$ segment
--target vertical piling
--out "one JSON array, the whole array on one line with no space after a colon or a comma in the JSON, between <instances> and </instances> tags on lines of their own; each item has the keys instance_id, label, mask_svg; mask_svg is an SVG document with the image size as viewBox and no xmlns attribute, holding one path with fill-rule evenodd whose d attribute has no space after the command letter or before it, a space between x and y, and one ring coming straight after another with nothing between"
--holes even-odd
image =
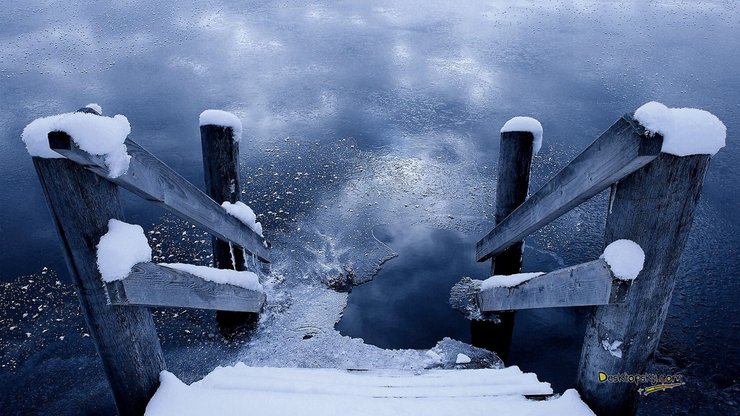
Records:
<instances>
[{"instance_id":1,"label":"vertical piling","mask_svg":"<svg viewBox=\"0 0 740 416\"><path fill-rule=\"evenodd\" d=\"M578 372L577 387L584 401L599 415L627 415L636 413L639 384L599 381L599 371L611 375L626 373L632 375L643 374L657 347L670 302L681 255L685 246L710 158L709 154L680 157L662 153L657 159L614 185L611 193L610 210L607 219L605 238L607 244L619 239L630 239L640 245L645 253L644 268L633 282L624 303L594 307L588 322ZM602 347L604 342L610 343L621 341L621 355Z\"/></svg>"},{"instance_id":2,"label":"vertical piling","mask_svg":"<svg viewBox=\"0 0 740 416\"><path fill-rule=\"evenodd\" d=\"M234 128L210 124L200 126L202 151L205 181L208 195L218 203L226 201L233 203L240 201L239 161L239 142L234 139ZM212 237L212 243L214 262L214 267L222 269L247 270L244 253L241 247L233 246L228 242ZM243 312L223 311L217 311L217 319L224 335L233 335L233 331L240 326L247 325L256 321L257 314Z\"/></svg>"},{"instance_id":3,"label":"vertical piling","mask_svg":"<svg viewBox=\"0 0 740 416\"><path fill-rule=\"evenodd\" d=\"M69 160L33 157L34 164L62 245L70 275L74 282L82 313L102 361L120 415L141 415L159 385L159 373L166 368L150 309L139 307L112 306L107 304L107 298L97 266L97 245L100 239L107 231L109 218L123 219L117 186ZM62 132L53 132L49 134L50 141L56 135L67 135Z\"/></svg>"},{"instance_id":4,"label":"vertical piling","mask_svg":"<svg viewBox=\"0 0 740 416\"><path fill-rule=\"evenodd\" d=\"M534 152L534 135L530 132L519 131L501 133L495 213L495 224L499 223L525 201L528 195L531 164ZM471 320L471 336L473 345L495 351L503 360L507 360L513 331L514 311L498 313L499 323L488 321ZM491 260L491 275L507 275L519 273L522 265L523 243L519 241Z\"/></svg>"}]
</instances>

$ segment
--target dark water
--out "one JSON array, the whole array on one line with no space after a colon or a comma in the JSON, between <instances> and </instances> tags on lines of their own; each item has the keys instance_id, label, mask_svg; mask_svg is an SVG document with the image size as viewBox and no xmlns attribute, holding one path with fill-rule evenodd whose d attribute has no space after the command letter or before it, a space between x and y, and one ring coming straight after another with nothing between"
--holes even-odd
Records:
<instances>
[{"instance_id":1,"label":"dark water","mask_svg":"<svg viewBox=\"0 0 740 416\"><path fill-rule=\"evenodd\" d=\"M343 335L362 338L368 343L385 348L403 348L430 349L444 336L470 343L470 326L468 320L449 306L450 289L463 275L484 280L490 271L490 263L478 263L473 260L476 240L461 232L423 227L398 227L379 226L374 228L374 236L400 255L385 264L373 281L352 289L344 315L335 328ZM536 371L542 380L549 381L558 392L574 386L585 322L586 311L582 308L566 309L525 310L517 313L514 338L508 365L517 365L526 371ZM560 262L548 252L530 246L525 252L524 271L554 270Z\"/></svg>"},{"instance_id":2,"label":"dark water","mask_svg":"<svg viewBox=\"0 0 740 416\"><path fill-rule=\"evenodd\" d=\"M689 413L705 407L726 414L737 396L740 346L739 274L740 220L737 214L740 111L738 72L740 65L740 12L736 1L576 2L465 4L443 1L331 2L193 1L78 3L37 0L4 4L0 13L0 273L2 283L0 398L52 398L41 387L51 369L57 369L57 385L74 376L75 361L87 356L89 367L101 372L74 312L60 316L47 298L56 281L69 284L57 238L29 158L19 138L24 125L38 117L74 110L92 101L101 104L106 115L125 114L132 124L132 137L193 183L203 184L197 116L205 108L222 108L236 113L245 124L242 152L245 198L260 214L269 238L288 241L292 230L314 226L303 221L326 205L353 207L357 200L377 205L373 217L332 213L319 228L322 233L367 235L371 227L389 222L381 214L402 201L397 218L446 218L448 206L465 211L466 227L448 220L447 228L465 230L433 235L455 249L437 253L456 265L454 270L403 244L375 282L355 289L345 318L349 320L358 301L375 311L373 285L429 267L411 260L440 265L439 282L477 272L465 250L490 224L490 192L472 188L494 182L499 127L514 114L538 117L545 129L545 144L535 163L534 190L617 118L650 100L711 110L728 126L728 144L712 160L657 357L660 368L685 373L691 382L682 393L650 396L645 412ZM517 321L515 342L524 368L566 385L574 365L570 352L552 360L546 351L572 351L582 319L579 311L533 311L524 322ZM578 209L531 238L533 246L556 254L566 264L578 264L601 254L604 198ZM206 237L141 200L125 194L126 219L162 233L158 255L174 260L208 263ZM173 353L206 344L194 360L170 358L183 369L195 361L211 366L212 351L229 349L209 340L208 317L176 325L162 318L160 331L174 334L166 348ZM465 337L454 314L438 305L446 291L441 283L413 308L395 312L400 319L419 317L428 304L449 336ZM365 253L367 239L343 240L343 261L352 263L354 253ZM403 333L388 331L396 336L377 341L399 346L410 341ZM445 192L453 182L471 186L453 195ZM445 182L447 188L425 182L425 174L442 171L432 182ZM384 181L370 193L362 193L363 182ZM75 304L72 295L58 298L62 305ZM527 258L524 267L549 266ZM358 335L371 342L372 331ZM426 347L430 339L413 339Z\"/></svg>"}]
</instances>

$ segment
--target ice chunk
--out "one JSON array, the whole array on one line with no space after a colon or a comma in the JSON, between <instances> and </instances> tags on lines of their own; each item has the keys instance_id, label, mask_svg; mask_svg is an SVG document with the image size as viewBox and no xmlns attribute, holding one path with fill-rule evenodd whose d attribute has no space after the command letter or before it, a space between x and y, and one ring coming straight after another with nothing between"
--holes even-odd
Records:
<instances>
[{"instance_id":1,"label":"ice chunk","mask_svg":"<svg viewBox=\"0 0 740 416\"><path fill-rule=\"evenodd\" d=\"M89 108L95 110L98 114L102 115L103 113L102 107L96 103L90 103L85 106L87 108Z\"/></svg>"},{"instance_id":2,"label":"ice chunk","mask_svg":"<svg viewBox=\"0 0 740 416\"><path fill-rule=\"evenodd\" d=\"M534 272L530 273L521 273L509 275L498 275L492 276L485 280L481 284L481 290L497 287L513 287L544 274L543 272Z\"/></svg>"},{"instance_id":3,"label":"ice chunk","mask_svg":"<svg viewBox=\"0 0 740 416\"><path fill-rule=\"evenodd\" d=\"M501 133L519 131L531 132L534 136L533 149L533 154L537 154L541 148L543 137L543 128L540 122L534 118L522 116L518 116L512 118L506 122L500 131Z\"/></svg>"},{"instance_id":4,"label":"ice chunk","mask_svg":"<svg viewBox=\"0 0 740 416\"><path fill-rule=\"evenodd\" d=\"M607 351L613 356L617 358L622 358L622 354L621 345L624 343L621 341L614 341L610 343L608 340L602 340L602 348Z\"/></svg>"},{"instance_id":5,"label":"ice chunk","mask_svg":"<svg viewBox=\"0 0 740 416\"><path fill-rule=\"evenodd\" d=\"M109 282L123 279L129 275L133 266L138 263L151 261L152 251L141 226L127 223L111 218L108 223L108 232L102 236L97 247L97 266L104 281Z\"/></svg>"},{"instance_id":6,"label":"ice chunk","mask_svg":"<svg viewBox=\"0 0 740 416\"><path fill-rule=\"evenodd\" d=\"M214 125L232 128L234 141L238 142L241 140L242 132L242 124L239 118L232 113L221 110L209 109L202 112L199 118L200 126L209 125Z\"/></svg>"},{"instance_id":7,"label":"ice chunk","mask_svg":"<svg viewBox=\"0 0 740 416\"><path fill-rule=\"evenodd\" d=\"M611 243L605 248L604 252L600 257L606 261L615 277L622 280L634 280L638 275L642 269L645 261L645 256L644 252L638 244L630 240L624 239L620 239Z\"/></svg>"},{"instance_id":8,"label":"ice chunk","mask_svg":"<svg viewBox=\"0 0 740 416\"><path fill-rule=\"evenodd\" d=\"M235 217L248 226L256 233L262 237L263 233L261 223L256 221L256 215L250 207L239 201L233 204L227 201L222 203L222 207L227 211L227 213Z\"/></svg>"},{"instance_id":9,"label":"ice chunk","mask_svg":"<svg viewBox=\"0 0 740 416\"><path fill-rule=\"evenodd\" d=\"M648 131L652 134L658 133L664 137L662 152L680 156L684 156L696 154L704 154L715 155L726 143L726 126L714 115L704 110L689 108L670 108L658 102L653 101L645 104L635 111L634 118Z\"/></svg>"},{"instance_id":10,"label":"ice chunk","mask_svg":"<svg viewBox=\"0 0 740 416\"><path fill-rule=\"evenodd\" d=\"M460 353L458 353L456 359L456 364L466 364L471 362L471 358L468 356L464 354Z\"/></svg>"},{"instance_id":11,"label":"ice chunk","mask_svg":"<svg viewBox=\"0 0 740 416\"><path fill-rule=\"evenodd\" d=\"M239 271L228 269L218 269L209 267L178 263L160 263L160 265L192 274L208 281L221 284L228 284L241 287L248 289L262 292L263 288L259 281L258 277L255 273L247 271Z\"/></svg>"},{"instance_id":12,"label":"ice chunk","mask_svg":"<svg viewBox=\"0 0 740 416\"><path fill-rule=\"evenodd\" d=\"M124 142L131 130L130 125L126 117L122 115L116 115L112 117L106 117L88 113L76 112L40 118L33 121L26 126L22 133L22 138L30 155L45 158L59 158L64 157L49 148L48 139L48 133L54 131L62 131L67 133L79 148L91 154L105 156L105 162L109 170L109 176L113 178L120 176L127 171L130 159Z\"/></svg>"}]
</instances>

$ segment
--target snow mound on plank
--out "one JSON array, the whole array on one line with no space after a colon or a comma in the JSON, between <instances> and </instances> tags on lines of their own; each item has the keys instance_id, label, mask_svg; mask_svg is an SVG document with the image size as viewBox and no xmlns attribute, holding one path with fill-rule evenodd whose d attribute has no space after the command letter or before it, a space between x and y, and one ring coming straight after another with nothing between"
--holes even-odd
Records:
<instances>
[{"instance_id":1,"label":"snow mound on plank","mask_svg":"<svg viewBox=\"0 0 740 416\"><path fill-rule=\"evenodd\" d=\"M127 223L111 218L108 223L108 232L102 236L97 247L97 266L104 281L109 282L123 279L129 275L134 265L143 262L150 262L152 257L152 251L141 226Z\"/></svg>"},{"instance_id":2,"label":"snow mound on plank","mask_svg":"<svg viewBox=\"0 0 740 416\"><path fill-rule=\"evenodd\" d=\"M159 263L159 265L170 268L186 272L201 278L201 279L221 284L228 284L241 287L246 289L263 292L263 288L259 281L258 277L255 273L247 271L239 271L227 269L218 269L210 267L179 263Z\"/></svg>"},{"instance_id":3,"label":"snow mound on plank","mask_svg":"<svg viewBox=\"0 0 740 416\"><path fill-rule=\"evenodd\" d=\"M256 221L256 215L250 207L239 201L233 204L228 201L222 202L222 206L226 211L227 213L237 218L261 237L263 237L263 232L261 223Z\"/></svg>"},{"instance_id":4,"label":"snow mound on plank","mask_svg":"<svg viewBox=\"0 0 740 416\"><path fill-rule=\"evenodd\" d=\"M704 110L691 108L670 108L658 102L653 101L645 104L635 111L634 118L651 134L660 134L664 139L661 152L681 156L704 154L715 155L726 143L726 126L713 114Z\"/></svg>"},{"instance_id":5,"label":"snow mound on plank","mask_svg":"<svg viewBox=\"0 0 740 416\"><path fill-rule=\"evenodd\" d=\"M521 273L509 275L498 275L492 276L485 280L481 284L480 289L484 290L496 287L514 287L534 278L543 275L543 272L534 272L530 273Z\"/></svg>"},{"instance_id":6,"label":"snow mound on plank","mask_svg":"<svg viewBox=\"0 0 740 416\"><path fill-rule=\"evenodd\" d=\"M630 240L624 239L620 239L611 243L605 248L604 253L599 257L606 261L615 277L622 280L634 280L638 275L643 267L645 259L645 254L641 247L636 243Z\"/></svg>"}]
</instances>

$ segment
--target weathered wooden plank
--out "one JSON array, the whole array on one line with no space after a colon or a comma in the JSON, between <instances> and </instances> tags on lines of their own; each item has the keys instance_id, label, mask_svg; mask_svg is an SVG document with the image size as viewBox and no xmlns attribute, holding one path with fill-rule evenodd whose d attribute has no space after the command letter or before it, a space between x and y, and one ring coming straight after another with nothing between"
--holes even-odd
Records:
<instances>
[{"instance_id":1,"label":"weathered wooden plank","mask_svg":"<svg viewBox=\"0 0 740 416\"><path fill-rule=\"evenodd\" d=\"M596 260L554 271L532 279L514 287L496 287L483 290L478 294L478 301L482 311L490 312L494 311L579 306L604 305L623 301L625 289L630 283L616 279L603 259ZM621 291L620 286L624 287Z\"/></svg>"},{"instance_id":2,"label":"weathered wooden plank","mask_svg":"<svg viewBox=\"0 0 740 416\"><path fill-rule=\"evenodd\" d=\"M152 316L148 308L125 308L108 305L96 262L96 247L101 237L107 232L108 220L112 218L123 220L123 215L119 200L118 187L67 159L45 159L34 157L33 161L59 236L71 278L74 282L82 313L102 361L120 415L141 415L159 384L159 373L166 368Z\"/></svg>"},{"instance_id":3,"label":"weathered wooden plank","mask_svg":"<svg viewBox=\"0 0 740 416\"><path fill-rule=\"evenodd\" d=\"M102 157L84 152L76 146L70 136L63 132L50 132L49 143L52 149L108 180L146 199L162 205L181 217L196 224L217 237L235 243L256 256L263 262L269 262L269 243L240 221L226 212L221 206L154 156L130 139L126 139L125 144L131 159L127 173L116 178L109 178L107 169Z\"/></svg>"},{"instance_id":4,"label":"weathered wooden plank","mask_svg":"<svg viewBox=\"0 0 740 416\"><path fill-rule=\"evenodd\" d=\"M151 263L139 263L134 266L131 273L125 279L111 282L105 284L110 299L110 303L114 305L137 306L178 307L204 309L212 309L247 312L259 312L265 301L264 293L229 284L221 284L205 280L199 277L186 272Z\"/></svg>"},{"instance_id":5,"label":"weathered wooden plank","mask_svg":"<svg viewBox=\"0 0 740 416\"><path fill-rule=\"evenodd\" d=\"M496 194L495 219L496 224L501 222L526 200L529 192L529 183L532 159L534 151L534 135L530 132L502 132L500 138L500 145ZM471 341L474 346L488 349L496 352L502 360L507 360L512 337L515 317L513 312L501 312L496 315L497 320L471 320ZM520 272L522 264L523 242L519 240L502 252L491 258L491 275L508 275Z\"/></svg>"},{"instance_id":6,"label":"weathered wooden plank","mask_svg":"<svg viewBox=\"0 0 740 416\"><path fill-rule=\"evenodd\" d=\"M634 413L637 405L638 385L633 383L605 383L598 380L599 370L609 374L640 374L644 372L657 347L670 302L680 259L687 240L710 157L706 155L679 157L662 153L655 161L617 183L611 194L611 211L607 218L605 240L607 244L619 239L629 239L639 244L645 253L645 263L622 304L595 307L588 322L581 357L577 385L582 398L598 415L628 415ZM602 347L603 342L621 341L621 356L612 354Z\"/></svg>"},{"instance_id":7,"label":"weathered wooden plank","mask_svg":"<svg viewBox=\"0 0 740 416\"><path fill-rule=\"evenodd\" d=\"M660 154L663 139L658 135L648 138L644 133L644 128L629 115L625 115L616 122L594 142L546 184L477 243L476 254L478 261L483 261L503 251L513 244L635 171L652 161Z\"/></svg>"}]
</instances>

